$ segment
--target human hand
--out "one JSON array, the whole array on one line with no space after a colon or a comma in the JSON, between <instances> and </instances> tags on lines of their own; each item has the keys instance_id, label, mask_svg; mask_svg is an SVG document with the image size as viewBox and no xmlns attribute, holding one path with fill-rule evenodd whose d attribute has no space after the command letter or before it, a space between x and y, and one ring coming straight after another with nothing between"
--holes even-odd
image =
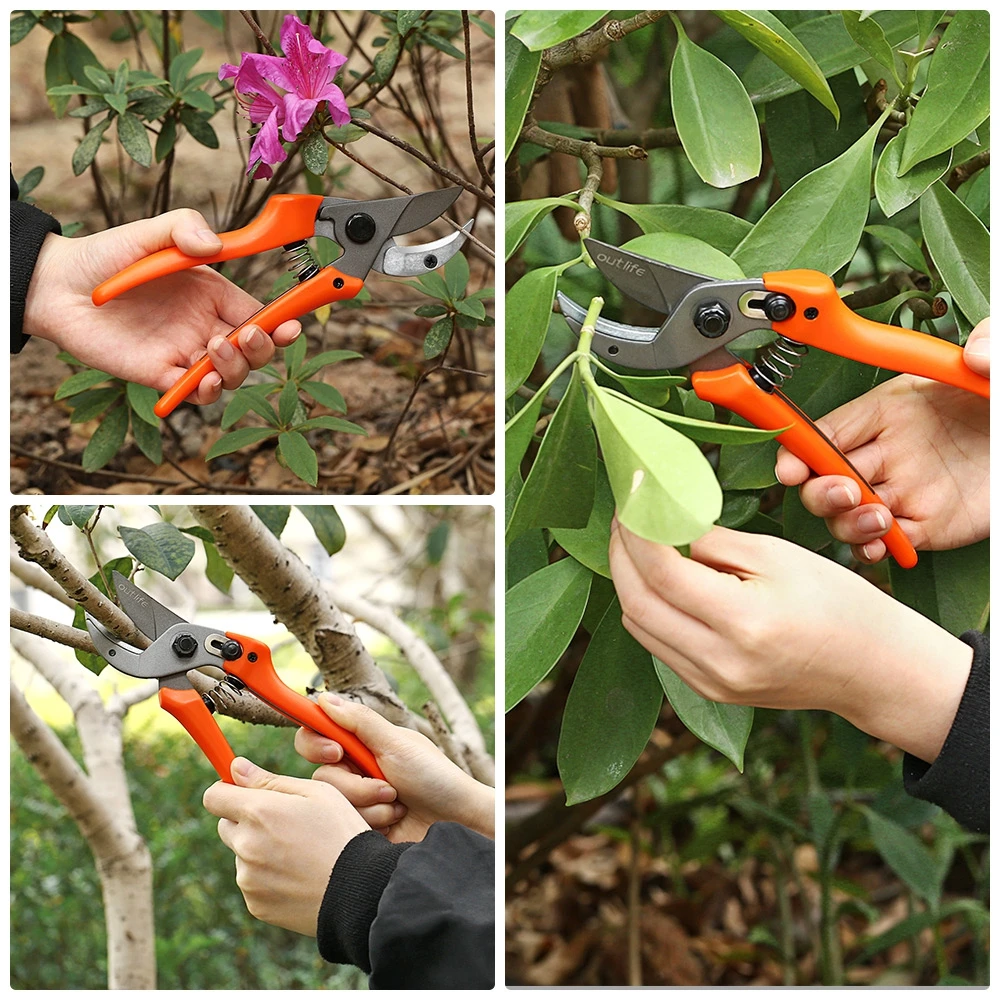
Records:
<instances>
[{"instance_id":1,"label":"human hand","mask_svg":"<svg viewBox=\"0 0 1000 1000\"><path fill-rule=\"evenodd\" d=\"M319 910L335 863L350 839L370 828L344 797L331 784L273 774L240 757L233 762L232 775L237 785L218 782L208 788L203 797L204 808L219 818L219 838L236 854L236 880L252 917L315 938Z\"/></svg>"},{"instance_id":2,"label":"human hand","mask_svg":"<svg viewBox=\"0 0 1000 1000\"><path fill-rule=\"evenodd\" d=\"M845 476L813 476L806 464L783 448L779 449L775 474L785 486L799 485L803 505L814 515L825 518L832 536L851 545L857 560L870 563L880 560L887 552L882 537L895 517L916 549L933 550L958 548L989 536L989 400L931 380L905 375L892 379L828 414L816 423L872 485L885 504L862 504L858 485ZM981 374L989 375L989 322L987 318L971 333L964 352L967 365Z\"/></svg>"},{"instance_id":3,"label":"human hand","mask_svg":"<svg viewBox=\"0 0 1000 1000\"><path fill-rule=\"evenodd\" d=\"M86 364L120 378L165 391L207 352L217 371L205 376L189 400L202 405L217 401L223 389L237 388L249 372L270 362L276 346L285 347L300 334L299 321L283 322L270 337L257 327L249 327L240 334L238 351L227 342L226 336L262 306L256 299L208 267L198 267L153 280L97 308L90 299L95 286L130 264L154 252L175 245L191 256L211 256L221 251L221 242L198 212L184 209L113 228L93 236L69 239L50 233L44 240L29 288L25 307L24 332L53 342Z\"/></svg>"},{"instance_id":4,"label":"human hand","mask_svg":"<svg viewBox=\"0 0 1000 1000\"><path fill-rule=\"evenodd\" d=\"M296 752L312 763L321 764L313 778L337 787L371 827L380 830L394 843L422 840L432 822L454 821L492 838L494 834L494 790L474 779L451 761L428 738L412 730L393 725L368 707L328 693L319 696L318 703L336 724L357 736L373 753L386 780L362 777L346 764L341 745L308 729L300 729L295 736Z\"/></svg>"},{"instance_id":5,"label":"human hand","mask_svg":"<svg viewBox=\"0 0 1000 1000\"><path fill-rule=\"evenodd\" d=\"M968 645L840 565L783 540L716 527L691 545L691 558L684 558L676 549L644 540L614 523L609 552L612 576L623 610L623 624L633 637L701 695L714 701L783 709L823 709L835 712L869 734L890 741L929 763L936 758L952 723L967 682L973 652Z\"/></svg>"}]
</instances>

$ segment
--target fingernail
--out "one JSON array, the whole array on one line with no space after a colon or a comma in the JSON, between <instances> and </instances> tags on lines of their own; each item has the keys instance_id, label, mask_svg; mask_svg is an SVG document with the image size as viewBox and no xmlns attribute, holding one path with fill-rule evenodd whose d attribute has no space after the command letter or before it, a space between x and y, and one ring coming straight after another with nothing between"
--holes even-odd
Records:
<instances>
[{"instance_id":1,"label":"fingernail","mask_svg":"<svg viewBox=\"0 0 1000 1000\"><path fill-rule=\"evenodd\" d=\"M257 767L246 759L238 756L233 762L232 766L232 770L243 777L249 777Z\"/></svg>"},{"instance_id":2,"label":"fingernail","mask_svg":"<svg viewBox=\"0 0 1000 1000\"><path fill-rule=\"evenodd\" d=\"M297 328L290 338L290 341L293 341L298 338L302 331L302 325L297 323Z\"/></svg>"},{"instance_id":3,"label":"fingernail","mask_svg":"<svg viewBox=\"0 0 1000 1000\"><path fill-rule=\"evenodd\" d=\"M858 526L861 531L867 533L872 533L886 530L888 526L882 514L877 511L866 511L859 516L858 521Z\"/></svg>"},{"instance_id":4,"label":"fingernail","mask_svg":"<svg viewBox=\"0 0 1000 1000\"><path fill-rule=\"evenodd\" d=\"M263 333L258 327L250 327L246 332L243 339L246 346L251 349L255 350L263 345Z\"/></svg>"},{"instance_id":5,"label":"fingernail","mask_svg":"<svg viewBox=\"0 0 1000 1000\"><path fill-rule=\"evenodd\" d=\"M337 706L343 704L344 700L338 695L334 693L327 692L320 695L320 700L330 705Z\"/></svg>"},{"instance_id":6,"label":"fingernail","mask_svg":"<svg viewBox=\"0 0 1000 1000\"><path fill-rule=\"evenodd\" d=\"M393 807L393 819L395 823L404 817L408 811L406 806L400 803L396 803Z\"/></svg>"},{"instance_id":7,"label":"fingernail","mask_svg":"<svg viewBox=\"0 0 1000 1000\"><path fill-rule=\"evenodd\" d=\"M321 756L323 760L332 763L339 762L343 756L343 751L339 744L334 743L330 743L323 746L321 750Z\"/></svg>"},{"instance_id":8,"label":"fingernail","mask_svg":"<svg viewBox=\"0 0 1000 1000\"><path fill-rule=\"evenodd\" d=\"M203 242L207 244L221 244L221 240L218 235L209 229L205 228L206 229L201 229L196 232L197 237Z\"/></svg>"},{"instance_id":9,"label":"fingernail","mask_svg":"<svg viewBox=\"0 0 1000 1000\"><path fill-rule=\"evenodd\" d=\"M979 339L967 348L967 354L974 357L978 357L988 359L990 356L990 339Z\"/></svg>"},{"instance_id":10,"label":"fingernail","mask_svg":"<svg viewBox=\"0 0 1000 1000\"><path fill-rule=\"evenodd\" d=\"M210 346L212 350L221 360L226 361L231 360L234 355L234 349L227 339L222 337L218 337L213 340Z\"/></svg>"},{"instance_id":11,"label":"fingernail","mask_svg":"<svg viewBox=\"0 0 1000 1000\"><path fill-rule=\"evenodd\" d=\"M828 492L828 498L835 506L843 508L849 508L857 505L860 501L860 496L855 494L854 490L845 485L837 485L830 488Z\"/></svg>"},{"instance_id":12,"label":"fingernail","mask_svg":"<svg viewBox=\"0 0 1000 1000\"><path fill-rule=\"evenodd\" d=\"M391 802L395 800L397 794L395 789L387 785L379 788L377 795L377 800L380 802Z\"/></svg>"},{"instance_id":13,"label":"fingernail","mask_svg":"<svg viewBox=\"0 0 1000 1000\"><path fill-rule=\"evenodd\" d=\"M875 561L870 551L868 545L864 545L861 550L865 560L871 562Z\"/></svg>"},{"instance_id":14,"label":"fingernail","mask_svg":"<svg viewBox=\"0 0 1000 1000\"><path fill-rule=\"evenodd\" d=\"M222 377L217 373L213 373L205 377L209 387L209 389L214 391L216 389L220 388L222 384Z\"/></svg>"}]
</instances>

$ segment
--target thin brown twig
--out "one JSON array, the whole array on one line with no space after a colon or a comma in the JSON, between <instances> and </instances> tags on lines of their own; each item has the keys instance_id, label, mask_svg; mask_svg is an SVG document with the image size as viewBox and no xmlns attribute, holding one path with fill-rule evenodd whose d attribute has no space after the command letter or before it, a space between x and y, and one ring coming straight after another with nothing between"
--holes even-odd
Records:
<instances>
[{"instance_id":1,"label":"thin brown twig","mask_svg":"<svg viewBox=\"0 0 1000 1000\"><path fill-rule=\"evenodd\" d=\"M240 10L240 13L251 29L267 53L273 56L276 52L267 36L252 15L250 11L246 10Z\"/></svg>"},{"instance_id":2,"label":"thin brown twig","mask_svg":"<svg viewBox=\"0 0 1000 1000\"><path fill-rule=\"evenodd\" d=\"M494 188L494 182L485 165L484 156L479 147L476 131L473 96L472 68L471 63L471 35L468 11L462 10L461 14L462 18L466 55L465 64L467 113L469 130L470 147L484 182L490 187Z\"/></svg>"},{"instance_id":3,"label":"thin brown twig","mask_svg":"<svg viewBox=\"0 0 1000 1000\"><path fill-rule=\"evenodd\" d=\"M543 129L532 120L525 125L522 134L523 141L536 144L556 152L563 153L582 158L587 154L610 158L646 159L648 154L642 147L634 145L624 146L603 146L591 141L573 138L556 134Z\"/></svg>"}]
</instances>

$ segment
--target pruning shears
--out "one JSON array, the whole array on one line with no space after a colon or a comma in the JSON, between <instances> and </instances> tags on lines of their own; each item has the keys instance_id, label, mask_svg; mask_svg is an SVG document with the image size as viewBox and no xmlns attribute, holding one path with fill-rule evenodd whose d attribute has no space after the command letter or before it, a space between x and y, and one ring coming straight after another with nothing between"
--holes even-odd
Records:
<instances>
[{"instance_id":1,"label":"pruning shears","mask_svg":"<svg viewBox=\"0 0 1000 1000\"><path fill-rule=\"evenodd\" d=\"M810 346L869 365L929 378L989 398L989 380L967 368L960 346L925 334L868 320L844 305L829 275L805 269L766 273L760 278L724 281L697 274L590 238L584 242L597 268L626 295L667 317L659 328L638 327L598 318L591 347L598 356L626 368L657 371L687 367L691 372L691 386L698 398L727 408L763 430L782 430L775 438L819 475L847 475L861 487L862 503L882 503L873 488L810 418L780 391L780 386L794 374ZM771 328L778 336L754 364L743 361L724 347L749 331ZM917 562L916 551L895 520L882 541L900 566L911 569ZM579 332L587 310L558 292L560 307L570 326Z\"/></svg>"},{"instance_id":2,"label":"pruning shears","mask_svg":"<svg viewBox=\"0 0 1000 1000\"><path fill-rule=\"evenodd\" d=\"M339 743L350 758L367 777L385 778L372 753L356 736L340 727L315 703L286 686L273 667L269 646L246 636L189 623L116 572L112 576L121 608L152 644L142 652L132 648L113 635L90 614L86 615L87 628L97 652L117 669L133 677L159 680L159 704L179 721L199 745L224 782L233 783L229 769L235 756L213 715L212 702L196 691L188 678L188 671L210 665L225 672L225 682L236 690L247 689L289 719Z\"/></svg>"},{"instance_id":3,"label":"pruning shears","mask_svg":"<svg viewBox=\"0 0 1000 1000\"><path fill-rule=\"evenodd\" d=\"M138 260L96 287L91 298L97 307L148 281L193 267L235 259L282 247L289 258L289 270L295 272L298 283L254 314L227 336L234 347L240 332L252 323L270 335L284 321L295 319L326 304L357 296L370 270L393 276L419 276L439 268L458 252L471 230L472 220L447 237L426 244L407 246L396 243L395 236L417 231L443 215L461 193L457 186L403 197L359 201L345 198L290 194L272 196L258 216L244 228L218 235L224 249L209 257L190 257L173 246ZM153 409L158 416L167 417L215 368L207 355L194 364L160 399ZM342 247L342 255L331 264L321 268L306 240L315 236L327 238Z\"/></svg>"}]
</instances>

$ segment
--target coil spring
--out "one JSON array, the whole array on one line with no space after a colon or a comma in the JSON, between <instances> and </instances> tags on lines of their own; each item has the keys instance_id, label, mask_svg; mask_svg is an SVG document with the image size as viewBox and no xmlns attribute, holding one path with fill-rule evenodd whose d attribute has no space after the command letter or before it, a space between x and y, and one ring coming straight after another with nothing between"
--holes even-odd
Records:
<instances>
[{"instance_id":1,"label":"coil spring","mask_svg":"<svg viewBox=\"0 0 1000 1000\"><path fill-rule=\"evenodd\" d=\"M779 389L783 383L790 378L801 365L801 360L808 352L808 346L779 334L774 342L753 368L752 373L756 381L767 383L761 388Z\"/></svg>"},{"instance_id":2,"label":"coil spring","mask_svg":"<svg viewBox=\"0 0 1000 1000\"><path fill-rule=\"evenodd\" d=\"M316 275L319 271L320 267L309 244L304 241L298 241L284 246L283 250L286 256L288 265L288 271L295 273L297 281L301 283Z\"/></svg>"}]
</instances>

